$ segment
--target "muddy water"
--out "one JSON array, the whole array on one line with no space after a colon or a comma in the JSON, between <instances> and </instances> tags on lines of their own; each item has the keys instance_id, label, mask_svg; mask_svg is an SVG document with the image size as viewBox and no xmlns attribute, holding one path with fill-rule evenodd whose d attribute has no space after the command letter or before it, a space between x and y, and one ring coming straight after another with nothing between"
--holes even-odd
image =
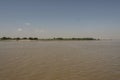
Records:
<instances>
[{"instance_id":1,"label":"muddy water","mask_svg":"<svg viewBox=\"0 0 120 80\"><path fill-rule=\"evenodd\" d=\"M110 40L112 41L1 41L0 44L0 80L120 80L120 41L114 41Z\"/></svg>"}]
</instances>

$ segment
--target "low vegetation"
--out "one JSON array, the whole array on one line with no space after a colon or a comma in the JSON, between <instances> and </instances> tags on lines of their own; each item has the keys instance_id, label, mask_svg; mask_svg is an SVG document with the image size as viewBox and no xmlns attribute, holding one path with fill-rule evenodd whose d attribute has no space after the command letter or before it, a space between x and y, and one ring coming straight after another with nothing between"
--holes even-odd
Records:
<instances>
[{"instance_id":1,"label":"low vegetation","mask_svg":"<svg viewBox=\"0 0 120 80\"><path fill-rule=\"evenodd\" d=\"M90 38L61 38L63 37L55 38L44 39L40 39L36 37L27 37L29 38L25 37L22 38L18 37L14 38L8 37L1 37L0 40L18 40L16 41L21 40L98 40L100 39Z\"/></svg>"}]
</instances>

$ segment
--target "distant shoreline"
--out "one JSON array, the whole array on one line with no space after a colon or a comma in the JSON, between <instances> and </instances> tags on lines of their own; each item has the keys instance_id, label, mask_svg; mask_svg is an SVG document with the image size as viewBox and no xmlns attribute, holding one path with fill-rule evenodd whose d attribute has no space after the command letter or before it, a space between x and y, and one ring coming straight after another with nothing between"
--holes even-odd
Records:
<instances>
[{"instance_id":1,"label":"distant shoreline","mask_svg":"<svg viewBox=\"0 0 120 80\"><path fill-rule=\"evenodd\" d=\"M1 39L0 37L0 41L88 41L95 40L99 40L101 39L89 38L60 38L62 37L58 38L52 38L40 39L35 37L31 37L27 38L28 37L21 38L17 37L17 38L6 37L2 37Z\"/></svg>"}]
</instances>

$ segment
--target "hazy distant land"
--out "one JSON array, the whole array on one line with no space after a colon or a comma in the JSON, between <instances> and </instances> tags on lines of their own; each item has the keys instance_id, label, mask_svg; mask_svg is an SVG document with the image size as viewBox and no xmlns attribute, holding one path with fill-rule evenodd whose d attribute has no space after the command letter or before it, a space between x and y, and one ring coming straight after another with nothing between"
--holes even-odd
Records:
<instances>
[{"instance_id":1,"label":"hazy distant land","mask_svg":"<svg viewBox=\"0 0 120 80\"><path fill-rule=\"evenodd\" d=\"M70 40L99 40L101 39L89 38L64 38L60 37L56 38L48 38L42 39L44 38L31 37L26 38L28 37L19 38L21 37L10 38L12 37L1 37L0 39L1 41L8 40L18 40L16 41L21 40L39 40L46 41L50 40L48 41L59 40L67 40L65 41Z\"/></svg>"}]
</instances>

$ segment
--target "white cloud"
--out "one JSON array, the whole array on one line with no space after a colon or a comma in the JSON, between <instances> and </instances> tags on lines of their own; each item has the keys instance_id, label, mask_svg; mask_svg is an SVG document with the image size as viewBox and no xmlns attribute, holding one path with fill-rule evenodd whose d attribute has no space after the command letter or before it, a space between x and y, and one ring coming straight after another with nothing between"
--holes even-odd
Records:
<instances>
[{"instance_id":1,"label":"white cloud","mask_svg":"<svg viewBox=\"0 0 120 80\"><path fill-rule=\"evenodd\" d=\"M22 28L18 28L17 31L22 31Z\"/></svg>"},{"instance_id":2,"label":"white cloud","mask_svg":"<svg viewBox=\"0 0 120 80\"><path fill-rule=\"evenodd\" d=\"M32 24L28 22L24 24L27 26L30 26Z\"/></svg>"}]
</instances>

